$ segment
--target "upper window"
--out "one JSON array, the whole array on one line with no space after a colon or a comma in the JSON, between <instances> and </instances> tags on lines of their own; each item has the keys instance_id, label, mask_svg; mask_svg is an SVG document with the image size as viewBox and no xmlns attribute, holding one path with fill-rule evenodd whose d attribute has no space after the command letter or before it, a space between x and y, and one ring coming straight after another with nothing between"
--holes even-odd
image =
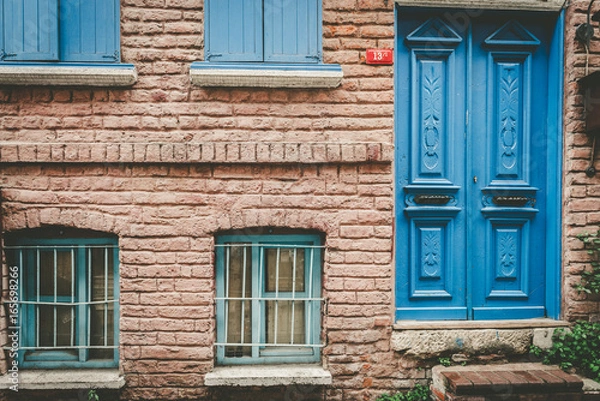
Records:
<instances>
[{"instance_id":1,"label":"upper window","mask_svg":"<svg viewBox=\"0 0 600 401\"><path fill-rule=\"evenodd\" d=\"M3 0L0 7L0 61L35 62L91 62L96 63L119 62L119 0Z\"/></svg>"},{"instance_id":2,"label":"upper window","mask_svg":"<svg viewBox=\"0 0 600 401\"><path fill-rule=\"evenodd\" d=\"M277 63L317 63L321 61L321 0L206 0L205 4L206 18L205 16L206 61L215 62L254 62Z\"/></svg>"},{"instance_id":3,"label":"upper window","mask_svg":"<svg viewBox=\"0 0 600 401\"><path fill-rule=\"evenodd\" d=\"M217 362L223 364L300 362L318 362L320 357L321 285L321 241L317 235L270 235L240 236L228 235L218 237L216 249L217 319Z\"/></svg>"},{"instance_id":4,"label":"upper window","mask_svg":"<svg viewBox=\"0 0 600 401\"><path fill-rule=\"evenodd\" d=\"M109 367L118 366L118 252L116 238L68 236L50 238L46 236L20 237L8 242L7 251L10 276L18 288L19 363L22 367L41 368Z\"/></svg>"}]
</instances>

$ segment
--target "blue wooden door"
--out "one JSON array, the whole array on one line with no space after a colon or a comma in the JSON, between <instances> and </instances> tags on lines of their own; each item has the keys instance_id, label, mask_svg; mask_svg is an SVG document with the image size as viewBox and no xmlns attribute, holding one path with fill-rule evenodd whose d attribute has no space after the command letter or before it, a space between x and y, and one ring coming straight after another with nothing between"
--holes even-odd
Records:
<instances>
[{"instance_id":1,"label":"blue wooden door","mask_svg":"<svg viewBox=\"0 0 600 401\"><path fill-rule=\"evenodd\" d=\"M509 319L547 316L547 280L549 244L559 243L547 226L550 215L547 201L558 197L558 185L548 183L559 179L548 164L557 144L557 129L549 123L551 80L561 81L550 75L551 46L558 16L532 13L462 13L468 17L457 20L449 11L437 13L427 12L399 13L398 27L396 164L397 196L397 319Z\"/></svg>"}]
</instances>

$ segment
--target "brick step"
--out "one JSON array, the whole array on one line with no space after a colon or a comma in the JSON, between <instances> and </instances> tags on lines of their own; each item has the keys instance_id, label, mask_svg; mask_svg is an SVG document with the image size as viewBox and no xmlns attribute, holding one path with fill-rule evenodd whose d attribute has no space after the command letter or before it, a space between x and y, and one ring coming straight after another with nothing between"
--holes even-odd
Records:
<instances>
[{"instance_id":1,"label":"brick step","mask_svg":"<svg viewBox=\"0 0 600 401\"><path fill-rule=\"evenodd\" d=\"M557 367L531 363L525 364L511 364L497 365L448 367L438 366L433 369L433 392L434 400L439 401L559 401L565 400L574 401L583 401L583 382L580 377L564 372Z\"/></svg>"}]
</instances>

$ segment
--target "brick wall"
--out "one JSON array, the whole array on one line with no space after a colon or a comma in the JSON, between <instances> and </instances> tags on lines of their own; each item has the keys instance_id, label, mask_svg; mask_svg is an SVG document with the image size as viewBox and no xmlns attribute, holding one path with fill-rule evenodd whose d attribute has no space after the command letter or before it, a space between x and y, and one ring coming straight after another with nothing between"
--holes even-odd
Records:
<instances>
[{"instance_id":1,"label":"brick wall","mask_svg":"<svg viewBox=\"0 0 600 401\"><path fill-rule=\"evenodd\" d=\"M563 315L570 320L600 318L600 304L598 300L578 293L572 288L573 284L580 282L580 273L589 266L589 257L584 249L581 241L576 238L577 233L594 232L600 228L600 173L592 178L586 176L585 171L589 165L592 143L591 139L585 132L585 122L583 116L583 95L576 81L586 75L586 54L584 46L575 39L575 30L580 24L585 22L589 1L571 1L566 13L565 52L565 95L564 136L563 221L564 276L563 281ZM590 73L600 69L600 34L596 23L592 23L596 26L595 37L591 44L587 69ZM591 12L600 10L597 4ZM595 166L600 171L600 165L597 160Z\"/></svg>"},{"instance_id":2,"label":"brick wall","mask_svg":"<svg viewBox=\"0 0 600 401\"><path fill-rule=\"evenodd\" d=\"M324 294L328 301L323 327L327 345L323 351L324 363L334 376L334 386L325 390L327 400L365 399L395 387L412 387L415 380L425 379L425 371L389 349L393 307L393 67L365 66L363 58L366 47L393 47L393 0L323 0L324 62L342 64L344 75L341 87L329 90L202 89L189 85L189 63L203 59L203 5L201 0L122 0L122 62L134 63L140 78L131 89L95 89L44 87L0 87L0 178L3 231L47 225L87 228L119 235L121 270L121 365L127 381L123 399L171 399L210 396L224 400L223 394L202 387L203 375L213 367L214 315L214 283L213 248L214 234L222 230L272 226L312 229L325 234ZM564 315L570 320L599 314L598 305L575 293L570 286L589 262L574 234L599 227L600 181L584 176L591 145L581 121L582 101L575 81L584 74L584 51L574 40L574 27L583 21L588 1L573 1L567 12L565 106L564 249ZM275 389L262 399L303 396L305 389ZM594 41L589 68L600 67L600 42Z\"/></svg>"},{"instance_id":3,"label":"brick wall","mask_svg":"<svg viewBox=\"0 0 600 401\"><path fill-rule=\"evenodd\" d=\"M122 399L177 399L210 396L221 399L227 394L202 387L204 374L214 366L214 234L224 229L276 226L317 230L325 234L324 292L328 312L322 324L325 337L324 362L334 376L334 386L326 391L329 399L368 398L370 394L395 385L412 386L411 376L424 377L424 372L412 372L394 358L389 341L392 311L393 161L393 67L373 67L363 64L365 47L393 47L393 3L380 0L323 0L324 62L342 64L344 75L341 87L331 90L204 89L190 86L189 63L203 59L203 2L199 0L125 0L121 2L122 61L137 66L139 82L127 89L94 89L47 87L0 87L0 158L3 224L5 231L44 225L64 225L118 234L121 265L121 364L127 383ZM309 396L314 389L285 389L257 393L267 398Z\"/></svg>"},{"instance_id":4,"label":"brick wall","mask_svg":"<svg viewBox=\"0 0 600 401\"><path fill-rule=\"evenodd\" d=\"M391 167L390 163L351 164L344 163L328 165L140 165L125 164L87 165L16 164L3 166L2 192L5 231L44 225L62 225L115 233L119 236L121 271L121 365L127 380L125 399L181 398L207 395L208 390L202 387L203 375L213 367L214 315L214 274L213 253L214 233L224 230L274 226L316 230L325 234L324 294L329 304L322 324L326 335L325 361L334 376L334 388L359 390L408 383L410 373L401 368L391 351L389 338L392 310L392 196Z\"/></svg>"}]
</instances>

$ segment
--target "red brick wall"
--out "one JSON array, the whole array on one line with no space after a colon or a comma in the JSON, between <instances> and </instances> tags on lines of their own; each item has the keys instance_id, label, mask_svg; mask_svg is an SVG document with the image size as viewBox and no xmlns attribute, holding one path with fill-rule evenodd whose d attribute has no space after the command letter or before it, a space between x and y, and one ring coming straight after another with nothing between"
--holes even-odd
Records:
<instances>
[{"instance_id":1,"label":"red brick wall","mask_svg":"<svg viewBox=\"0 0 600 401\"><path fill-rule=\"evenodd\" d=\"M324 62L341 64L345 73L341 87L332 90L232 89L202 89L190 85L189 64L203 59L203 2L199 0L122 0L122 59L137 66L139 81L130 89L99 89L40 87L0 87L0 179L4 231L49 225L89 228L119 235L121 267L121 366L127 381L123 399L177 399L211 395L202 385L204 374L213 368L214 314L213 235L221 230L269 226L312 229L325 234L324 294L327 299L327 314L322 322L325 338L324 363L334 376L333 389L327 391L329 399L362 398L396 385L412 386L411 376L424 377L424 372L410 372L394 358L389 341L393 310L393 172L393 68L364 65L365 47L393 47L394 25L393 1L323 0Z\"/></svg>"},{"instance_id":2,"label":"red brick wall","mask_svg":"<svg viewBox=\"0 0 600 401\"><path fill-rule=\"evenodd\" d=\"M583 270L590 267L589 256L583 248L583 243L575 237L578 233L595 232L600 228L600 172L593 179L586 176L585 171L588 167L591 153L591 138L586 134L583 113L583 95L576 81L586 75L586 54L584 46L575 39L575 29L587 20L586 14L590 2L586 0L572 1L566 12L565 53L565 88L564 139L563 216L563 243L564 257L563 262L564 270L563 287L563 314L568 320L587 319L600 319L600 303L597 298L589 297L578 293L571 287L580 281L580 275ZM591 73L600 69L600 32L596 22L592 22L595 26L595 36L591 44L587 71ZM596 4L591 12L600 10L600 5ZM594 165L600 171L600 164L598 160Z\"/></svg>"},{"instance_id":3,"label":"red brick wall","mask_svg":"<svg viewBox=\"0 0 600 401\"><path fill-rule=\"evenodd\" d=\"M391 167L389 163L326 165L151 165L3 165L2 192L5 231L44 225L61 225L115 233L119 236L121 284L121 366L127 378L126 398L136 399L204 396L203 375L213 367L214 315L214 282L213 245L214 233L227 229L269 226L310 229L325 233L324 293L328 303L323 325L328 346L324 350L325 361L335 378L335 387L357 390L372 386L390 386L404 375L390 351L389 337L392 311L392 198Z\"/></svg>"},{"instance_id":4,"label":"red brick wall","mask_svg":"<svg viewBox=\"0 0 600 401\"><path fill-rule=\"evenodd\" d=\"M213 367L214 310L213 233L226 229L270 226L315 229L325 234L324 294L328 301L323 327L327 345L323 351L325 365L334 376L334 385L325 391L329 400L364 399L393 387L409 387L426 373L391 351L389 341L393 311L393 68L366 66L362 58L366 47L393 47L393 0L323 0L324 62L341 64L345 75L340 88L329 90L204 89L191 86L188 73L190 62L203 59L203 13L201 0L122 0L122 62L134 63L140 78L131 89L95 89L40 87L0 87L0 174L2 224L5 231L51 224L94 229L119 235L121 251L121 365L127 381L123 399L169 399L208 396L210 392L202 387L203 375ZM588 1L574 1L567 12L565 105L564 250L564 316L570 320L599 314L598 303L587 301L569 287L589 261L574 234L597 229L600 221L600 180L583 174L591 147L581 120L581 98L575 81L583 75L583 48L574 41L574 27L583 21ZM594 41L589 68L600 67L599 43Z\"/></svg>"}]
</instances>

